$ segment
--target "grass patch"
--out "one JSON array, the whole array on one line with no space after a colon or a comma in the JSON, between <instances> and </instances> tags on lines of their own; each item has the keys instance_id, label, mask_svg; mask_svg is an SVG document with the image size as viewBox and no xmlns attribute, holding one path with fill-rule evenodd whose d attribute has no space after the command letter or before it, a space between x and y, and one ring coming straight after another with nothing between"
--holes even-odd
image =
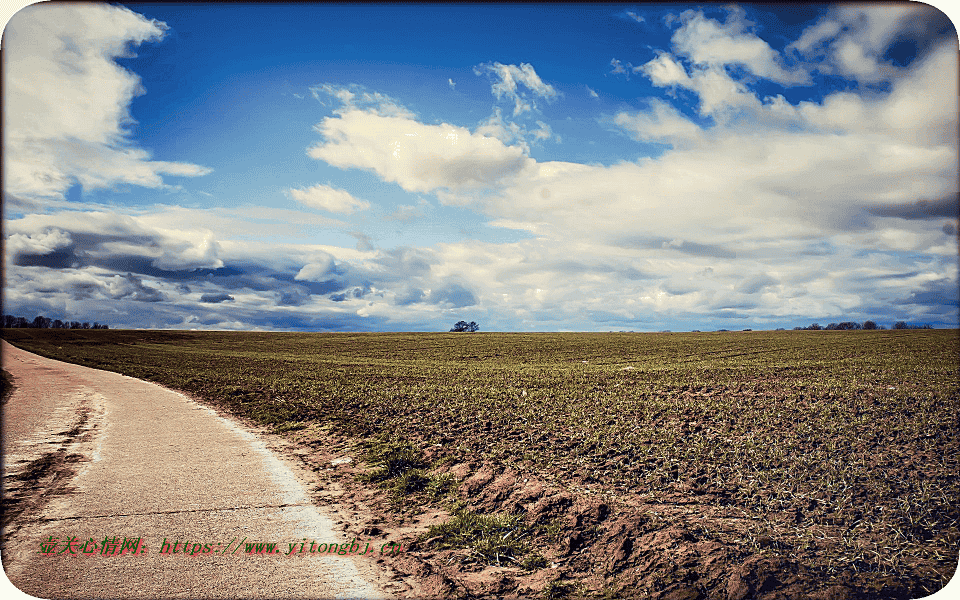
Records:
<instances>
[{"instance_id":1,"label":"grass patch","mask_svg":"<svg viewBox=\"0 0 960 600\"><path fill-rule=\"evenodd\" d=\"M362 443L361 458L374 469L357 477L359 480L368 483L374 483L389 491L391 500L396 504L401 504L417 495L429 502L439 500L453 492L457 482L450 474L430 475L426 469L430 466L419 449L409 442L377 438Z\"/></svg>"},{"instance_id":2,"label":"grass patch","mask_svg":"<svg viewBox=\"0 0 960 600\"><path fill-rule=\"evenodd\" d=\"M433 500L438 500L451 495L456 491L458 480L449 473L445 473L432 477L426 488L426 492L428 497Z\"/></svg>"},{"instance_id":3,"label":"grass patch","mask_svg":"<svg viewBox=\"0 0 960 600\"><path fill-rule=\"evenodd\" d=\"M536 528L525 523L523 515L515 514L483 515L460 507L455 513L452 519L439 525L432 525L422 538L430 540L437 549L465 548L470 549L472 559L483 564L500 566L512 563L528 568L539 568L534 565L545 566L546 562L538 553L520 559L529 552L528 538L535 533Z\"/></svg>"},{"instance_id":4,"label":"grass patch","mask_svg":"<svg viewBox=\"0 0 960 600\"><path fill-rule=\"evenodd\" d=\"M305 429L307 425L300 422L293 421L289 422L280 423L275 426L275 433L281 433L291 431L296 431Z\"/></svg>"},{"instance_id":5,"label":"grass patch","mask_svg":"<svg viewBox=\"0 0 960 600\"><path fill-rule=\"evenodd\" d=\"M369 483L378 483L404 476L408 471L421 469L428 466L420 450L410 443L405 441L388 441L381 439L375 439L361 444L364 449L361 455L363 460L373 467L372 471L360 476L360 480Z\"/></svg>"}]
</instances>

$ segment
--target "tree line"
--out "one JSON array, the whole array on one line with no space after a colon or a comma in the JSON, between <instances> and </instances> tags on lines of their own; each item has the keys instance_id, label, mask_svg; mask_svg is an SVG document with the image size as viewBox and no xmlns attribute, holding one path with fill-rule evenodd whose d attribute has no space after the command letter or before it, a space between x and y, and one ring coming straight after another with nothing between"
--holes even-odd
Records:
<instances>
[{"instance_id":1,"label":"tree line","mask_svg":"<svg viewBox=\"0 0 960 600\"><path fill-rule=\"evenodd\" d=\"M869 320L861 324L854 322L831 323L825 326L814 323L805 327L794 327L794 330L882 330L887 329L883 325L879 325L873 321ZM930 324L918 325L910 325L903 321L898 321L891 328L895 330L910 329L934 329Z\"/></svg>"},{"instance_id":2,"label":"tree line","mask_svg":"<svg viewBox=\"0 0 960 600\"><path fill-rule=\"evenodd\" d=\"M61 329L109 329L108 325L95 322L91 325L89 322L67 321L40 316L35 317L32 321L20 316L4 315L2 322L2 328L35 328L42 329L46 328Z\"/></svg>"}]
</instances>

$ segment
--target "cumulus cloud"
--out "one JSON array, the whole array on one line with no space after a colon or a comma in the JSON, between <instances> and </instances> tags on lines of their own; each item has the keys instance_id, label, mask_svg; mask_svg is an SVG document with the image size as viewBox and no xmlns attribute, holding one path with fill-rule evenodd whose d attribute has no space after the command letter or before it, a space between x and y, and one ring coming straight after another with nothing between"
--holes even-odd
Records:
<instances>
[{"instance_id":1,"label":"cumulus cloud","mask_svg":"<svg viewBox=\"0 0 960 600\"><path fill-rule=\"evenodd\" d=\"M627 131L638 141L663 141L671 143L676 147L698 141L701 137L701 128L681 114L677 109L667 102L656 98L648 100L649 106L647 110L634 113L620 112L613 119L613 123Z\"/></svg>"},{"instance_id":2,"label":"cumulus cloud","mask_svg":"<svg viewBox=\"0 0 960 600\"><path fill-rule=\"evenodd\" d=\"M190 164L151 160L148 152L132 145L127 127L133 122L129 112L131 100L144 91L137 76L117 64L114 59L129 55L129 46L162 39L167 25L147 19L125 8L102 4L40 3L21 10L9 22L4 33L4 188L7 193L28 198L62 198L65 191L78 182L86 189L106 188L125 183L155 188L164 185L161 175L196 176L211 172L208 168Z\"/></svg>"},{"instance_id":3,"label":"cumulus cloud","mask_svg":"<svg viewBox=\"0 0 960 600\"><path fill-rule=\"evenodd\" d=\"M919 3L898 3L885 6L882 11L868 5L848 4L838 4L828 14L806 29L798 39L787 46L786 50L808 60L818 59L824 61L817 65L821 71L852 78L865 83L873 83L902 74L903 69L884 59L885 52L898 35L904 33L923 33L940 15L936 8Z\"/></svg>"},{"instance_id":4,"label":"cumulus cloud","mask_svg":"<svg viewBox=\"0 0 960 600\"><path fill-rule=\"evenodd\" d=\"M701 11L691 10L683 12L679 18L681 25L671 38L674 48L679 55L689 58L692 63L709 67L741 66L755 75L786 85L798 85L809 84L811 80L807 72L801 68L786 69L780 54L750 30L752 23L747 21L743 9L734 6L730 8L726 22L722 23L704 16Z\"/></svg>"},{"instance_id":5,"label":"cumulus cloud","mask_svg":"<svg viewBox=\"0 0 960 600\"><path fill-rule=\"evenodd\" d=\"M333 256L325 253L316 253L313 261L303 266L294 278L298 280L322 281L337 273L336 265Z\"/></svg>"},{"instance_id":6,"label":"cumulus cloud","mask_svg":"<svg viewBox=\"0 0 960 600\"><path fill-rule=\"evenodd\" d=\"M358 210L364 210L370 207L369 202L355 198L347 191L323 184L318 184L304 190L295 188L287 190L288 195L301 204L330 212L350 214Z\"/></svg>"},{"instance_id":7,"label":"cumulus cloud","mask_svg":"<svg viewBox=\"0 0 960 600\"><path fill-rule=\"evenodd\" d=\"M335 117L327 117L315 128L326 140L310 147L307 152L310 157L340 168L359 168L373 171L385 181L394 182L409 192L431 192L443 188L454 191L493 186L519 172L529 161L520 147L506 145L496 138L474 133L465 128L447 124L427 125L407 117L383 116L374 112L352 110Z\"/></svg>"},{"instance_id":8,"label":"cumulus cloud","mask_svg":"<svg viewBox=\"0 0 960 600\"><path fill-rule=\"evenodd\" d=\"M559 96L559 92L550 85L542 81L535 71L532 65L525 63L518 65L505 65L498 62L480 64L474 68L475 74L480 75L485 73L491 75L495 81L492 87L492 92L500 101L505 97L514 103L514 116L534 110L536 106L536 102L531 96L549 101L553 101ZM520 85L528 89L529 94L521 90Z\"/></svg>"}]
</instances>

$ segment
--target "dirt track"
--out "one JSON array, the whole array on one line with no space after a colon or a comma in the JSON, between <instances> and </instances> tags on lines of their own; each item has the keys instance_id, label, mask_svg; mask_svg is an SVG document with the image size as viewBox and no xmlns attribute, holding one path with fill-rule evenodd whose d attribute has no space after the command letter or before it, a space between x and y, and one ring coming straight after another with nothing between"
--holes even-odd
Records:
<instances>
[{"instance_id":1,"label":"dirt track","mask_svg":"<svg viewBox=\"0 0 960 600\"><path fill-rule=\"evenodd\" d=\"M337 506L316 507L295 472L297 467L276 457L257 436L176 392L129 377L47 359L19 350L3 342L3 367L15 377L15 391L3 408L4 504L3 568L11 581L24 592L43 598L137 598L152 597L229 598L321 598L390 597L411 591L390 578L377 547L373 556L309 555L311 543L344 543L353 539L334 526L347 518L335 513ZM102 556L104 538L141 539L147 553ZM250 555L236 545L242 540L277 543L278 555ZM164 543L208 544L194 556L160 552ZM51 538L58 544L53 555L41 554L41 544ZM82 544L93 538L97 551L85 555ZM292 542L297 542L293 555L286 556ZM304 554L300 554L300 541L306 541ZM78 544L65 544L75 536Z\"/></svg>"}]
</instances>

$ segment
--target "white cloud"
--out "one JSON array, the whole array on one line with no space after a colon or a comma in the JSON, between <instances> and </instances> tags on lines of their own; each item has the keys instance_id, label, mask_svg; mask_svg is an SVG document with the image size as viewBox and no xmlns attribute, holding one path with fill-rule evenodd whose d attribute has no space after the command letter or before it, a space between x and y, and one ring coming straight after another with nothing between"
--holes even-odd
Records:
<instances>
[{"instance_id":1,"label":"white cloud","mask_svg":"<svg viewBox=\"0 0 960 600\"><path fill-rule=\"evenodd\" d=\"M365 111L353 110L323 120L315 128L326 140L307 149L309 156L340 168L361 168L373 171L386 181L394 182L410 192L430 192L445 188L454 191L491 187L518 173L529 161L520 147L506 145L496 138L474 133L464 128L446 124L427 125L406 117L384 116Z\"/></svg>"},{"instance_id":2,"label":"white cloud","mask_svg":"<svg viewBox=\"0 0 960 600\"><path fill-rule=\"evenodd\" d=\"M344 190L321 184L317 184L309 188L303 189L287 189L287 194L298 202L304 205L335 213L350 214L358 210L365 210L371 206L369 202L355 198Z\"/></svg>"},{"instance_id":3,"label":"white cloud","mask_svg":"<svg viewBox=\"0 0 960 600\"><path fill-rule=\"evenodd\" d=\"M741 65L755 75L786 85L801 85L810 83L810 76L802 69L787 70L778 52L749 30L750 23L746 20L744 11L738 7L732 7L725 24L705 17L702 12L690 10L680 14L681 27L673 34L672 43L677 53L688 58L695 64L721 68L730 65Z\"/></svg>"},{"instance_id":4,"label":"white cloud","mask_svg":"<svg viewBox=\"0 0 960 600\"><path fill-rule=\"evenodd\" d=\"M622 111L614 117L613 122L629 132L637 141L661 140L671 143L676 147L694 142L701 138L701 131L699 127L684 116L670 104L657 98L653 98L649 100L650 106L648 110L631 114Z\"/></svg>"},{"instance_id":5,"label":"white cloud","mask_svg":"<svg viewBox=\"0 0 960 600\"><path fill-rule=\"evenodd\" d=\"M125 8L101 4L40 3L24 8L13 17L4 33L4 188L10 194L32 198L59 197L76 182L88 189L109 187L124 183L153 187L163 186L161 175L196 176L211 172L205 166L151 160L148 153L131 145L126 127L132 122L129 112L130 100L144 92L136 75L117 65L114 59L128 55L128 46L161 39L167 26L162 23L149 20Z\"/></svg>"},{"instance_id":6,"label":"white cloud","mask_svg":"<svg viewBox=\"0 0 960 600\"><path fill-rule=\"evenodd\" d=\"M535 123L538 125L538 129L534 130L530 133L536 141L540 141L549 139L553 136L552 130L549 125L539 120Z\"/></svg>"},{"instance_id":7,"label":"white cloud","mask_svg":"<svg viewBox=\"0 0 960 600\"><path fill-rule=\"evenodd\" d=\"M610 63L613 68L609 73L614 75L625 74L629 79L629 74L633 69L633 65L629 62L623 65L619 59L613 58Z\"/></svg>"},{"instance_id":8,"label":"white cloud","mask_svg":"<svg viewBox=\"0 0 960 600\"><path fill-rule=\"evenodd\" d=\"M424 218L425 214L421 208L417 206L407 205L400 205L394 212L384 217L385 220L391 221L395 221L403 223L407 223L419 220Z\"/></svg>"},{"instance_id":9,"label":"white cloud","mask_svg":"<svg viewBox=\"0 0 960 600\"><path fill-rule=\"evenodd\" d=\"M838 5L816 23L808 27L797 40L787 46L787 51L794 52L807 59L827 59L817 66L821 71L852 78L865 83L873 83L902 74L902 70L883 59L884 52L900 30L923 27L920 22L936 9L921 3L891 3L880 9L871 6L851 3Z\"/></svg>"},{"instance_id":10,"label":"white cloud","mask_svg":"<svg viewBox=\"0 0 960 600\"><path fill-rule=\"evenodd\" d=\"M367 92L363 86L355 84L347 86L341 86L330 83L326 83L309 88L312 94L322 104L321 95L331 96L343 105L334 110L335 115L357 110L361 110L385 117L414 118L415 114L410 111L394 98L378 92Z\"/></svg>"},{"instance_id":11,"label":"white cloud","mask_svg":"<svg viewBox=\"0 0 960 600\"><path fill-rule=\"evenodd\" d=\"M318 251L313 258L313 262L307 264L302 267L295 277L296 280L323 281L335 272L335 262L333 256Z\"/></svg>"},{"instance_id":12,"label":"white cloud","mask_svg":"<svg viewBox=\"0 0 960 600\"><path fill-rule=\"evenodd\" d=\"M666 87L677 85L685 87L691 87L690 78L686 70L682 64L668 53L663 51L656 51L657 57L641 66L636 70L645 74L655 86Z\"/></svg>"},{"instance_id":13,"label":"white cloud","mask_svg":"<svg viewBox=\"0 0 960 600\"><path fill-rule=\"evenodd\" d=\"M514 102L514 117L524 112L528 112L536 108L536 103L526 94L519 90L520 85L524 86L536 97L543 98L549 101L555 100L559 95L556 89L542 81L535 71L532 65L524 63L520 65L505 65L498 62L479 64L474 70L475 74L489 73L499 80L491 86L493 94L500 100L504 97Z\"/></svg>"}]
</instances>

